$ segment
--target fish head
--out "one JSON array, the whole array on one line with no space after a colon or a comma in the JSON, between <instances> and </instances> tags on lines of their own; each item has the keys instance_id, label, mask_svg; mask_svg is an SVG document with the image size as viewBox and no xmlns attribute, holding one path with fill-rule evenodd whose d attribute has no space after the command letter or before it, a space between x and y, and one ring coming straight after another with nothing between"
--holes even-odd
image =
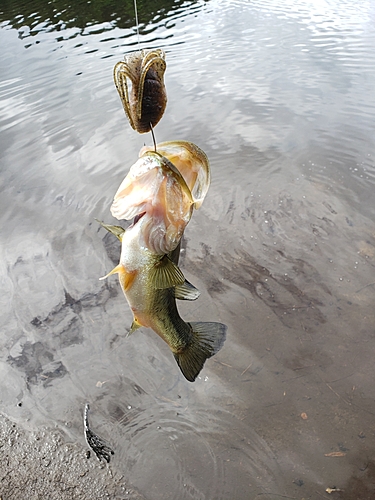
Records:
<instances>
[{"instance_id":1,"label":"fish head","mask_svg":"<svg viewBox=\"0 0 375 500\"><path fill-rule=\"evenodd\" d=\"M197 146L194 143L186 141L170 141L157 144L156 148L157 152L169 160L175 166L182 176L191 192L194 203L194 208L199 209L207 193L210 183L210 168L208 159L205 153ZM140 156L153 150L154 146L144 146L140 152Z\"/></svg>"},{"instance_id":2,"label":"fish head","mask_svg":"<svg viewBox=\"0 0 375 500\"><path fill-rule=\"evenodd\" d=\"M142 223L142 231L140 231L140 243L153 253L162 255L171 252L176 248L191 217L194 203L191 193L183 177L175 166L166 158L157 152L153 151L146 151L132 167L117 191L111 209L112 215L118 219L131 219L136 217L135 224Z\"/></svg>"}]
</instances>

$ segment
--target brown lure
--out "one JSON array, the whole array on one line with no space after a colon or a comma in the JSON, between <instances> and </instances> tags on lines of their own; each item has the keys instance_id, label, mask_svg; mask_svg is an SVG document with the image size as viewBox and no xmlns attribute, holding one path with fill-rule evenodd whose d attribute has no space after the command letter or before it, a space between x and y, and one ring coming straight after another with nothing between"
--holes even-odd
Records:
<instances>
[{"instance_id":1,"label":"brown lure","mask_svg":"<svg viewBox=\"0 0 375 500\"><path fill-rule=\"evenodd\" d=\"M164 74L166 67L165 54L161 49L149 50L144 49L125 55L124 61L118 62L114 68L114 81L122 102L126 114L133 129L140 133L145 133L150 131L159 121L163 115L167 102L166 90L164 83Z\"/></svg>"}]
</instances>

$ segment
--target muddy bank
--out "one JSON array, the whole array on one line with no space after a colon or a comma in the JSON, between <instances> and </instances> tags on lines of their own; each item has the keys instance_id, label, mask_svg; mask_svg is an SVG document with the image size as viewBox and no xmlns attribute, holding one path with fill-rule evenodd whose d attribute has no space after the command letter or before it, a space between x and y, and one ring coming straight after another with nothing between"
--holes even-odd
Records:
<instances>
[{"instance_id":1,"label":"muddy bank","mask_svg":"<svg viewBox=\"0 0 375 500\"><path fill-rule=\"evenodd\" d=\"M67 444L61 433L45 429L37 431L27 431L0 414L0 500L17 500L24 499L33 500L42 499L57 500L113 499L140 500L144 498L126 485L124 477L114 471L111 466L100 463L92 454L88 460L87 455L87 449L78 444Z\"/></svg>"}]
</instances>

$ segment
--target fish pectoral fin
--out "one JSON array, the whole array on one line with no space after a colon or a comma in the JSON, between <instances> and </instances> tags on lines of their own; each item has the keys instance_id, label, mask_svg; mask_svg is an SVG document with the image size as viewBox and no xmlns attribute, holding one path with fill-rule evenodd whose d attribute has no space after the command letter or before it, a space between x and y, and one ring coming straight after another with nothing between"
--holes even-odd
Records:
<instances>
[{"instance_id":1,"label":"fish pectoral fin","mask_svg":"<svg viewBox=\"0 0 375 500\"><path fill-rule=\"evenodd\" d=\"M179 267L175 264L165 255L157 264L155 264L150 273L150 279L152 284L155 289L164 289L171 288L184 283L185 279L183 274Z\"/></svg>"},{"instance_id":2,"label":"fish pectoral fin","mask_svg":"<svg viewBox=\"0 0 375 500\"><path fill-rule=\"evenodd\" d=\"M175 286L174 291L174 295L176 299L183 300L187 300L191 301L195 300L200 296L200 292L196 287L186 280L183 283Z\"/></svg>"},{"instance_id":3,"label":"fish pectoral fin","mask_svg":"<svg viewBox=\"0 0 375 500\"><path fill-rule=\"evenodd\" d=\"M99 280L103 280L110 276L114 274L123 273L124 271L124 267L120 264L117 266L111 271L106 275L100 278L99 279Z\"/></svg>"},{"instance_id":4,"label":"fish pectoral fin","mask_svg":"<svg viewBox=\"0 0 375 500\"><path fill-rule=\"evenodd\" d=\"M180 352L173 353L177 363L186 379L192 383L201 371L206 360L218 352L222 347L225 341L227 328L224 324L212 322L190 322L192 337L189 345Z\"/></svg>"},{"instance_id":5,"label":"fish pectoral fin","mask_svg":"<svg viewBox=\"0 0 375 500\"><path fill-rule=\"evenodd\" d=\"M129 332L127 333L127 337L129 336L142 326L140 323L138 323L136 319L134 319L131 325Z\"/></svg>"},{"instance_id":6,"label":"fish pectoral fin","mask_svg":"<svg viewBox=\"0 0 375 500\"><path fill-rule=\"evenodd\" d=\"M113 234L121 241L122 241L123 234L125 233L125 229L120 226L110 225L106 224L103 222L97 219L95 219L97 222L109 232Z\"/></svg>"}]
</instances>

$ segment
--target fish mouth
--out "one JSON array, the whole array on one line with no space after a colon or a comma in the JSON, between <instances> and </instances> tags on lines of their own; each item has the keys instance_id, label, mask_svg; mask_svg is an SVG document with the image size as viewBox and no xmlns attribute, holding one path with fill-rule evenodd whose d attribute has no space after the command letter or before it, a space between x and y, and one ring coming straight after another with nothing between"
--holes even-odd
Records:
<instances>
[{"instance_id":1,"label":"fish mouth","mask_svg":"<svg viewBox=\"0 0 375 500\"><path fill-rule=\"evenodd\" d=\"M134 218L132 226L135 226L139 221L146 213L147 212L143 212L135 216L135 218Z\"/></svg>"}]
</instances>

